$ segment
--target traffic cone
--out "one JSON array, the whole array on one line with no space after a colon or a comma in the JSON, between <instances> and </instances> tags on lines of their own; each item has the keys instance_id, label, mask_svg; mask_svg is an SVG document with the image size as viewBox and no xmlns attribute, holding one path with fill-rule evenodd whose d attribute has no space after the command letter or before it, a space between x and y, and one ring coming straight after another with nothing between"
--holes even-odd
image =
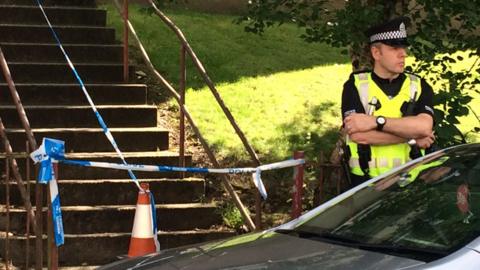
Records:
<instances>
[{"instance_id":1,"label":"traffic cone","mask_svg":"<svg viewBox=\"0 0 480 270\"><path fill-rule=\"evenodd\" d=\"M128 257L135 257L144 255L156 252L155 236L154 234L152 214L152 208L150 200L150 194L149 187L148 183L140 183L143 191L139 191L138 199L136 208L133 227L128 254Z\"/></svg>"}]
</instances>

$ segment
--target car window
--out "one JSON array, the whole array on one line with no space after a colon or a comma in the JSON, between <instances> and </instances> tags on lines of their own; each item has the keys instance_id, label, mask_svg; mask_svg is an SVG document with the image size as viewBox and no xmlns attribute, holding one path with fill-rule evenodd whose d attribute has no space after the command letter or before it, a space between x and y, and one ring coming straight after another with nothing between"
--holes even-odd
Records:
<instances>
[{"instance_id":1,"label":"car window","mask_svg":"<svg viewBox=\"0 0 480 270\"><path fill-rule=\"evenodd\" d=\"M351 196L326 210L297 228L300 231L306 231L318 234L326 234L333 235L356 242L417 249L433 250L449 253L454 251L475 239L480 235L480 145L471 145L437 153L421 163L417 163L395 174L386 177L360 190Z\"/></svg>"}]
</instances>

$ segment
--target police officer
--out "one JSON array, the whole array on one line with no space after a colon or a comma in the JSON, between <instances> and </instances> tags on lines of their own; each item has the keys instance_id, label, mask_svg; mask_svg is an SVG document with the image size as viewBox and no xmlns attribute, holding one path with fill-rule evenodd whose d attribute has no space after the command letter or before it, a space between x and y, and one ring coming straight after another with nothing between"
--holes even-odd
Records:
<instances>
[{"instance_id":1,"label":"police officer","mask_svg":"<svg viewBox=\"0 0 480 270\"><path fill-rule=\"evenodd\" d=\"M342 96L342 104L343 126L347 134L346 140L349 151L350 178L353 187L408 161L412 145L422 149L428 148L434 142L433 127L433 90L424 79L404 72L407 45L406 18L398 18L370 28L365 32L369 39L370 51L373 61L373 70L352 73L344 85ZM413 111L407 116L406 111L409 104Z\"/></svg>"}]
</instances>

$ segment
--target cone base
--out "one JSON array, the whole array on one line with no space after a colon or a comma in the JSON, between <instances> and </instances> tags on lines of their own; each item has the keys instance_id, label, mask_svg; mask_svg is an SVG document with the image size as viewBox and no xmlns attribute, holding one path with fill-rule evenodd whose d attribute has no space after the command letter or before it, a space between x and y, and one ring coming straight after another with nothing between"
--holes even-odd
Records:
<instances>
[{"instance_id":1,"label":"cone base","mask_svg":"<svg viewBox=\"0 0 480 270\"><path fill-rule=\"evenodd\" d=\"M153 238L138 238L132 237L130 243L128 255L128 257L137 257L156 252L156 248L155 243Z\"/></svg>"}]
</instances>

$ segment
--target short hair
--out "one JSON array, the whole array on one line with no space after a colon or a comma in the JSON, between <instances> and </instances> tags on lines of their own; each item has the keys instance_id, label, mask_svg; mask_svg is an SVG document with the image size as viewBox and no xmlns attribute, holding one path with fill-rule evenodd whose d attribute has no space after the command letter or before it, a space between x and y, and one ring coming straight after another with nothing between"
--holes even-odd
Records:
<instances>
[{"instance_id":1,"label":"short hair","mask_svg":"<svg viewBox=\"0 0 480 270\"><path fill-rule=\"evenodd\" d=\"M378 41L376 42L374 42L370 44L370 48L373 47L377 47L375 48L381 47L379 46L383 43Z\"/></svg>"}]
</instances>

